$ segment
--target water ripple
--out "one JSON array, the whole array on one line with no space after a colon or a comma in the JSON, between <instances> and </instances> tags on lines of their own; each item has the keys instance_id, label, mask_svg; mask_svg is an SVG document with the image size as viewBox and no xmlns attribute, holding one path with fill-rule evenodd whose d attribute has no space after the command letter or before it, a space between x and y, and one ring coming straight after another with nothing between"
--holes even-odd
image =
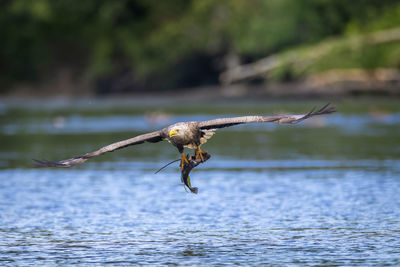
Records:
<instances>
[{"instance_id":1,"label":"water ripple","mask_svg":"<svg viewBox=\"0 0 400 267\"><path fill-rule=\"evenodd\" d=\"M144 170L18 170L0 171L0 255L0 262L22 265L35 262L41 265L67 264L103 264L195 265L244 264L257 265L261 264L308 265L324 264L337 265L394 265L400 262L397 251L400 244L400 201L397 196L400 191L400 180L392 176L382 176L381 172L372 169L368 171L326 168L321 173L307 167L301 170L283 169L268 170L256 173L252 170L228 171L211 170L193 173L192 181L201 189L199 195L187 194L179 184L179 176L172 171L154 175Z\"/></svg>"}]
</instances>

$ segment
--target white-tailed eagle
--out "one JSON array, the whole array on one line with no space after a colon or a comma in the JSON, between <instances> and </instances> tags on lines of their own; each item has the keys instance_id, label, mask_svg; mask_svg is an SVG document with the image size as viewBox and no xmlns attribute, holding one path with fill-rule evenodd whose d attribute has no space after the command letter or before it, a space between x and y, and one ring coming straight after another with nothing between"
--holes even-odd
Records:
<instances>
[{"instance_id":1,"label":"white-tailed eagle","mask_svg":"<svg viewBox=\"0 0 400 267\"><path fill-rule=\"evenodd\" d=\"M109 152L130 146L141 144L146 142L153 143L166 140L176 147L181 155L180 167L183 168L188 162L187 156L184 153L184 147L195 149L195 158L203 162L205 153L200 148L202 144L206 143L208 139L212 137L216 130L222 128L246 123L261 122L273 122L281 124L294 124L314 116L332 113L336 111L335 107L331 107L329 103L318 110L312 109L309 113L298 115L255 116L246 116L227 118L220 118L212 120L196 122L182 122L174 124L157 131L144 134L135 137L110 144L95 151L79 156L68 159L51 162L52 161L44 161L33 159L37 163L35 167L70 167L74 165L82 163L93 157Z\"/></svg>"}]
</instances>

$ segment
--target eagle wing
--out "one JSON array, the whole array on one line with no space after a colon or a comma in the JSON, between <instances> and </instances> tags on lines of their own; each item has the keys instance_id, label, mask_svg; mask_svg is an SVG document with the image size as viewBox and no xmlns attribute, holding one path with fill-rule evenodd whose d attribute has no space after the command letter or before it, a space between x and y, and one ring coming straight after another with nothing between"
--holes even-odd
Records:
<instances>
[{"instance_id":1,"label":"eagle wing","mask_svg":"<svg viewBox=\"0 0 400 267\"><path fill-rule=\"evenodd\" d=\"M221 118L207 121L199 122L198 127L202 130L210 130L228 127L240 124L255 122L273 122L281 124L285 123L292 124L297 123L304 120L314 116L332 113L336 111L335 107L330 106L329 107L330 103L328 103L319 110L315 111L315 106L308 114L294 115L288 115L266 116L247 116L228 118Z\"/></svg>"},{"instance_id":2,"label":"eagle wing","mask_svg":"<svg viewBox=\"0 0 400 267\"><path fill-rule=\"evenodd\" d=\"M197 127L204 132L202 144L213 135L216 129L252 122L265 122L288 123L293 124L304 120L314 116L332 113L336 111L336 107L329 107L329 103L315 112L315 106L308 114L294 115L268 116L248 116L229 118L223 118L200 122L197 123ZM167 128L162 129L162 130L144 134L135 137L110 144L95 151L79 156L68 159L56 161L44 161L33 159L36 163L35 167L68 167L82 163L93 157L98 156L105 153L114 151L125 147L144 143L145 142L155 143L161 141L166 138L165 131Z\"/></svg>"},{"instance_id":3,"label":"eagle wing","mask_svg":"<svg viewBox=\"0 0 400 267\"><path fill-rule=\"evenodd\" d=\"M141 144L145 142L155 143L163 140L164 139L162 131L156 131L154 132L148 133L141 135L128 139L117 142L111 144L101 148L93 152L87 153L83 155L75 157L68 159L51 162L52 161L45 161L33 159L36 163L35 167L69 167L75 165L80 164L93 157L98 156L107 152L111 152L119 149L134 145Z\"/></svg>"}]
</instances>

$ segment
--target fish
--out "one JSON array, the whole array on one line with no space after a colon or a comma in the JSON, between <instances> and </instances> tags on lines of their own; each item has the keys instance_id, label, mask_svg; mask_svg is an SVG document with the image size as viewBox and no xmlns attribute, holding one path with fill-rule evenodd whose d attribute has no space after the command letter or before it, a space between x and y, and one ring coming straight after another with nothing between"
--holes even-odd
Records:
<instances>
[{"instance_id":1,"label":"fish","mask_svg":"<svg viewBox=\"0 0 400 267\"><path fill-rule=\"evenodd\" d=\"M185 162L183 167L181 171L181 180L184 185L185 186L189 189L191 193L198 194L198 188L196 187L192 187L191 184L190 177L189 175L192 170L200 164L205 162L212 156L206 152L203 152L202 154L204 161L203 161L199 158L195 159L197 158L194 156L187 155L188 163Z\"/></svg>"}]
</instances>

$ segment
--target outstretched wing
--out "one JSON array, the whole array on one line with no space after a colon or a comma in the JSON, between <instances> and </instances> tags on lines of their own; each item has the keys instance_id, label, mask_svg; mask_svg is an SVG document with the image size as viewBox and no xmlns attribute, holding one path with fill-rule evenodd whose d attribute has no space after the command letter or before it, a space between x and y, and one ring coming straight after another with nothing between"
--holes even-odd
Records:
<instances>
[{"instance_id":1,"label":"outstretched wing","mask_svg":"<svg viewBox=\"0 0 400 267\"><path fill-rule=\"evenodd\" d=\"M327 114L332 113L336 111L336 107L329 107L330 102L323 107L315 112L315 106L308 114L294 115L288 115L266 116L247 116L228 118L221 118L207 121L199 122L198 125L199 128L205 130L209 130L221 128L228 127L240 124L255 122L274 122L282 124L285 123L293 124L304 120L309 118L313 116Z\"/></svg>"},{"instance_id":2,"label":"outstretched wing","mask_svg":"<svg viewBox=\"0 0 400 267\"><path fill-rule=\"evenodd\" d=\"M84 154L84 155L64 160L57 161L53 162L49 161L44 161L33 159L36 162L35 167L69 167L75 165L80 164L84 162L90 158L103 154L107 152L111 152L125 147L144 143L145 142L155 143L163 140L161 131L153 132L141 135L125 140L120 141L101 148L93 152Z\"/></svg>"}]
</instances>

